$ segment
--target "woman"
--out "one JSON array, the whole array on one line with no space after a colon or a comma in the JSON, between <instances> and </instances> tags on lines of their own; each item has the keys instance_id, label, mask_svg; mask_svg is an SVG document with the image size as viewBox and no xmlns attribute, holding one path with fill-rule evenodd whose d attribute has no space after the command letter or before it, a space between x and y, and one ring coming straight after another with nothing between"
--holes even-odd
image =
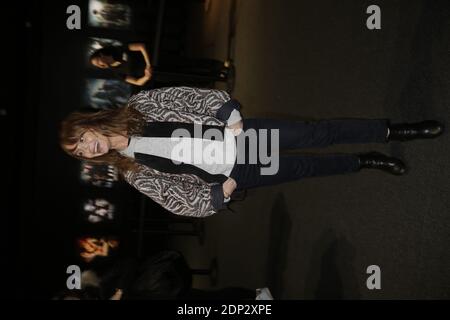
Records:
<instances>
[{"instance_id":1,"label":"woman","mask_svg":"<svg viewBox=\"0 0 450 320\"><path fill-rule=\"evenodd\" d=\"M222 61L211 59L193 59L180 56L166 55L162 56L158 61L158 67L151 66L149 55L143 43L132 43L127 46L108 46L98 50L93 53L90 58L91 64L98 68L112 70L117 77L127 82L136 86L143 86L152 78L156 78L157 82L184 83L189 80L191 83L198 83L218 81L227 81L228 76L232 71L234 67L231 60Z\"/></svg>"},{"instance_id":2,"label":"woman","mask_svg":"<svg viewBox=\"0 0 450 320\"><path fill-rule=\"evenodd\" d=\"M117 77L135 86L143 86L156 74L159 82L185 82L190 80L199 82L204 81L225 81L229 73L233 68L232 62L228 60L224 62L210 59L191 59L178 56L165 56L160 59L154 73L154 67L151 65L149 55L144 43L131 43L127 46L107 46L94 52L90 57L90 61L93 66L103 69L111 69Z\"/></svg>"},{"instance_id":3,"label":"woman","mask_svg":"<svg viewBox=\"0 0 450 320\"><path fill-rule=\"evenodd\" d=\"M305 177L322 176L355 172L361 169L379 169L395 175L402 175L406 169L401 160L377 153L318 155L278 155L278 149L293 149L319 147L342 143L384 143L394 140L402 141L423 138L435 138L443 132L443 127L438 121L428 121L412 124L391 124L386 120L330 120L310 122L256 119L241 120L239 103L223 91L182 87L171 87L141 92L131 97L127 107L90 113L73 112L62 123L60 133L60 145L71 156L96 163L105 163L117 166L127 182L173 213L186 216L201 217L209 216L225 208L234 191L297 180ZM212 147L226 161L218 162L212 153L204 152ZM190 133L194 132L194 139L189 135L178 138L171 137L175 132L177 137L181 131ZM221 133L214 136L209 134L211 129ZM264 154L271 149L271 157ZM193 123L202 124L200 129ZM195 150L200 145L201 151Z\"/></svg>"},{"instance_id":4,"label":"woman","mask_svg":"<svg viewBox=\"0 0 450 320\"><path fill-rule=\"evenodd\" d=\"M93 53L90 58L90 61L93 66L103 69L110 69L114 72L116 76L133 85L138 86L143 86L151 79L152 73L152 68L147 50L145 44L141 43L131 43L126 46L108 46L98 50Z\"/></svg>"}]
</instances>

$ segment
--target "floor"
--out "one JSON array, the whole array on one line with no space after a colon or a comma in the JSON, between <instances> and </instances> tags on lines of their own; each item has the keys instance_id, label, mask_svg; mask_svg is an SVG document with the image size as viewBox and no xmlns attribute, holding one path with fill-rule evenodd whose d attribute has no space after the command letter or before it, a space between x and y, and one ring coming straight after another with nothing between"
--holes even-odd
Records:
<instances>
[{"instance_id":1,"label":"floor","mask_svg":"<svg viewBox=\"0 0 450 320\"><path fill-rule=\"evenodd\" d=\"M205 243L201 245L196 238L185 238L172 244L184 252L193 268L206 267L215 256L218 263L218 287L237 286L252 288L268 286L276 299L450 299L450 192L449 135L445 134L436 140L380 145L335 146L314 152L354 152L378 150L404 159L410 169L407 175L400 177L369 171L349 175L308 179L274 187L250 190L245 201L232 204L233 212L221 213L206 219ZM376 1L381 10L381 30L367 30L366 25L368 1L331 1L211 0L197 3L191 13L192 55L220 59L233 58L236 69L232 95L243 104L242 114L246 117L273 117L294 119L353 118L388 118L395 122L436 119L449 124L450 51L450 3L446 1ZM378 265L381 271L381 290L369 290L366 285L369 265ZM196 276L196 287L210 288L208 277Z\"/></svg>"}]
</instances>

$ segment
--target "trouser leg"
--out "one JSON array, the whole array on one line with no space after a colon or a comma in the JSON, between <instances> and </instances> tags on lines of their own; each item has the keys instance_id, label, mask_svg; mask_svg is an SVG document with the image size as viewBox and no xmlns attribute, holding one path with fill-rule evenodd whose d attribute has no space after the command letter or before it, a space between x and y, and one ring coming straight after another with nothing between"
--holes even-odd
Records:
<instances>
[{"instance_id":1,"label":"trouser leg","mask_svg":"<svg viewBox=\"0 0 450 320\"><path fill-rule=\"evenodd\" d=\"M245 119L243 123L244 125L244 130L253 129L257 131L263 129L270 131L274 129L278 129L279 135L279 149L292 149L316 147L324 147L335 144L377 143L385 143L388 129L388 121L381 119L346 119L332 120L310 121L297 121L266 119Z\"/></svg>"},{"instance_id":2,"label":"trouser leg","mask_svg":"<svg viewBox=\"0 0 450 320\"><path fill-rule=\"evenodd\" d=\"M262 166L258 164L247 164L237 165L230 176L237 181L237 189L246 189L264 186L274 185L297 180L308 177L328 176L333 175L344 174L354 172L359 170L359 160L358 156L351 154L330 154L326 155L282 155L279 159L278 169L276 173L271 175L264 175L261 171Z\"/></svg>"},{"instance_id":3,"label":"trouser leg","mask_svg":"<svg viewBox=\"0 0 450 320\"><path fill-rule=\"evenodd\" d=\"M237 189L243 189L276 184L292 181L307 177L324 176L349 173L359 170L359 159L357 155L349 154L305 155L280 155L279 151L283 149L292 149L316 147L324 147L335 144L354 143L381 143L386 142L388 124L387 120L350 119L346 120L326 120L310 122L304 121L293 121L266 119L245 119L244 124L244 133L246 134L253 129L256 133L257 147L251 148L250 139L238 144L238 161L230 176L237 181ZM273 147L272 135L268 131L264 141L261 134L261 129L271 130L278 129L278 148ZM270 161L268 165L261 165L261 143L266 145L265 150ZM263 167L272 167L269 174L265 174L261 171ZM257 159L255 163L252 159L252 154ZM278 160L277 166L274 164Z\"/></svg>"}]
</instances>

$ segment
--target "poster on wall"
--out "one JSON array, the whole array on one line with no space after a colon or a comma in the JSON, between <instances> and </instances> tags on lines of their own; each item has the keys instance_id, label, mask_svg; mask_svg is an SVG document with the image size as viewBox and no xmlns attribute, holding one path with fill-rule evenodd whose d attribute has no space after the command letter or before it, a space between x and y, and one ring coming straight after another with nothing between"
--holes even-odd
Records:
<instances>
[{"instance_id":1,"label":"poster on wall","mask_svg":"<svg viewBox=\"0 0 450 320\"><path fill-rule=\"evenodd\" d=\"M96 51L105 47L112 46L122 46L123 44L121 41L113 39L103 38L94 37L90 37L87 42L86 49L86 64L91 67L92 67L90 60L91 55Z\"/></svg>"},{"instance_id":2,"label":"poster on wall","mask_svg":"<svg viewBox=\"0 0 450 320\"><path fill-rule=\"evenodd\" d=\"M95 27L108 28L125 29L129 28L131 24L131 10L129 6L123 3L117 1L99 0L90 0L89 5L88 22L89 26Z\"/></svg>"},{"instance_id":3,"label":"poster on wall","mask_svg":"<svg viewBox=\"0 0 450 320\"><path fill-rule=\"evenodd\" d=\"M84 262L88 263L92 262L95 258L107 258L114 254L117 250L119 246L119 240L115 237L108 237L84 236L77 239L77 247L79 256Z\"/></svg>"},{"instance_id":4,"label":"poster on wall","mask_svg":"<svg viewBox=\"0 0 450 320\"><path fill-rule=\"evenodd\" d=\"M90 78L86 80L86 88L84 92L84 103L89 106L96 109L111 109L120 107L126 105L131 94L132 93L131 86L122 81L113 79L104 79Z\"/></svg>"},{"instance_id":5,"label":"poster on wall","mask_svg":"<svg viewBox=\"0 0 450 320\"><path fill-rule=\"evenodd\" d=\"M119 179L119 173L117 168L111 165L95 165L82 161L81 164L80 178L83 183L94 186L99 187L112 188Z\"/></svg>"},{"instance_id":6,"label":"poster on wall","mask_svg":"<svg viewBox=\"0 0 450 320\"><path fill-rule=\"evenodd\" d=\"M93 199L89 199L85 200L83 204L82 209L83 220L93 224L101 223L105 223L113 221L115 217L115 205L111 203L107 200L102 198L95 198Z\"/></svg>"}]
</instances>

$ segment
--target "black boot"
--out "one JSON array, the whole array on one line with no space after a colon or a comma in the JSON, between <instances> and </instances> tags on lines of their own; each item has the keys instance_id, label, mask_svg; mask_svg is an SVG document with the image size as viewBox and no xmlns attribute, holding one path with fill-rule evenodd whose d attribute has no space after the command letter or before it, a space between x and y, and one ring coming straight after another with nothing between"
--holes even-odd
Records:
<instances>
[{"instance_id":1,"label":"black boot","mask_svg":"<svg viewBox=\"0 0 450 320\"><path fill-rule=\"evenodd\" d=\"M437 137L442 134L444 129L444 125L438 121L430 120L416 123L406 123L390 125L389 130L388 141L392 141L395 140L400 141L404 141L416 139L429 139Z\"/></svg>"},{"instance_id":2,"label":"black boot","mask_svg":"<svg viewBox=\"0 0 450 320\"><path fill-rule=\"evenodd\" d=\"M394 175L403 175L406 171L406 167L404 163L400 160L396 158L386 156L386 155L376 152L370 152L372 153L360 154L359 159L360 169L379 169Z\"/></svg>"}]
</instances>

